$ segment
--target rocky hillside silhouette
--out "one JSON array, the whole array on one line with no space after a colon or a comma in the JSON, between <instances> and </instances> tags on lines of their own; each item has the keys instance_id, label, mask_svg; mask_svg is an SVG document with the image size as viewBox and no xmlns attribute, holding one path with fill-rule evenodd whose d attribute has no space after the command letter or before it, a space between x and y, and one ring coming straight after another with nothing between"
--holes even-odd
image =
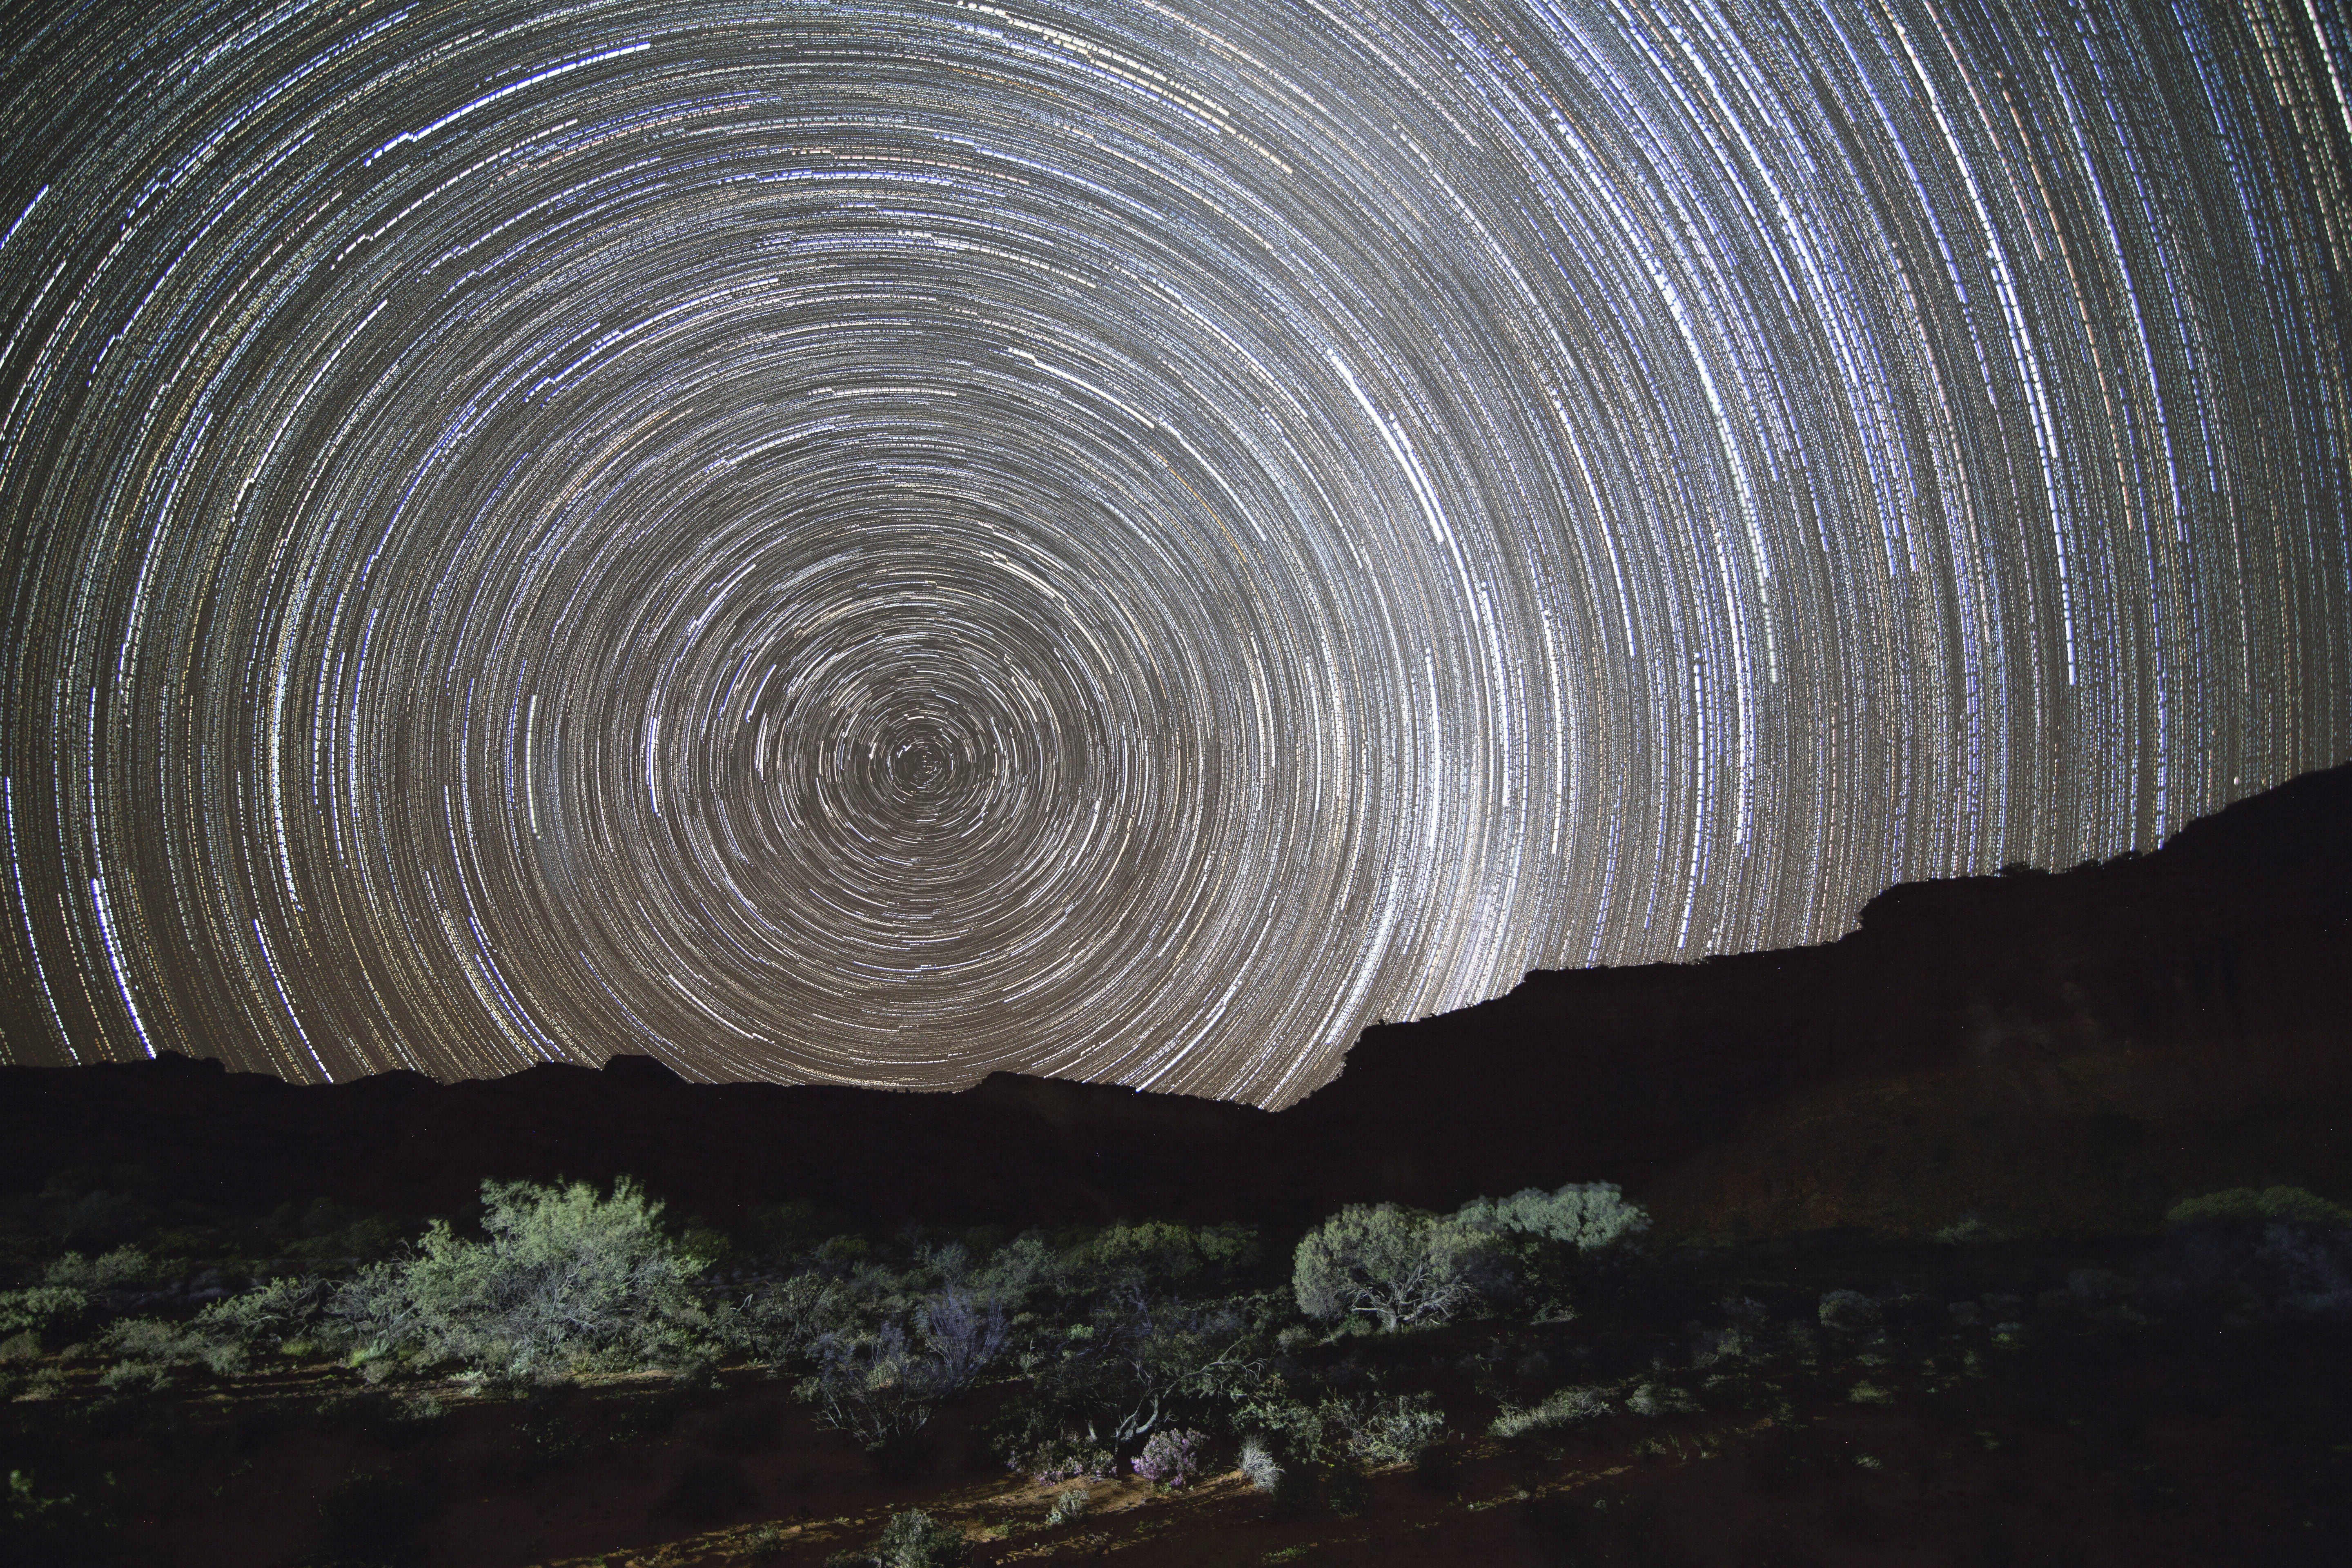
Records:
<instances>
[{"instance_id":1,"label":"rocky hillside silhouette","mask_svg":"<svg viewBox=\"0 0 2352 1568\"><path fill-rule=\"evenodd\" d=\"M1968 1212L2031 1230L2143 1228L2185 1193L2283 1180L2340 1194L2352 1188L2352 765L2311 774L2189 826L2156 853L2073 870L1899 885L1869 902L1854 932L1833 943L1675 965L1533 973L1507 997L1454 1014L1367 1030L1335 1081L1286 1112L1002 1073L959 1095L688 1083L645 1057L446 1085L403 1072L338 1086L299 1087L184 1058L73 1068L0 1068L0 1187L30 1193L57 1173L242 1210L313 1196L413 1214L460 1209L483 1178L636 1176L678 1208L722 1219L752 1202L802 1197L860 1219L1057 1224L1127 1214L1300 1225L1349 1200L1391 1199L1438 1207L1530 1184L1615 1179L1650 1202L1668 1233L1764 1234L1848 1225L1917 1234Z\"/></svg>"}]
</instances>

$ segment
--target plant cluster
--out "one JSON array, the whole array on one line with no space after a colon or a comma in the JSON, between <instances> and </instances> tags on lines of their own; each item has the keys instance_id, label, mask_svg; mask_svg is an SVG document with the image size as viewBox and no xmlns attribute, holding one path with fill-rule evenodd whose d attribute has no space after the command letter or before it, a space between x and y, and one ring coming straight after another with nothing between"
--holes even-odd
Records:
<instances>
[{"instance_id":1,"label":"plant cluster","mask_svg":"<svg viewBox=\"0 0 2352 1568\"><path fill-rule=\"evenodd\" d=\"M488 1182L476 1225L435 1221L411 1242L378 1247L396 1227L317 1205L273 1219L278 1265L310 1247L321 1266L248 1270L244 1289L215 1290L162 1241L130 1246L100 1226L106 1204L60 1203L90 1244L32 1258L0 1299L0 1392L17 1392L24 1368L50 1378L66 1345L103 1363L100 1388L124 1398L241 1373L274 1356L338 1357L386 1402L427 1376L520 1392L599 1371L662 1369L693 1381L720 1363L765 1373L886 1464L919 1461L935 1410L991 1383L1007 1386L990 1439L1002 1462L1058 1492L1057 1519L1085 1508L1085 1484L1127 1472L1168 1488L1196 1484L1221 1448L1276 1506L1360 1506L1368 1473L1422 1463L1444 1439L1445 1415L1415 1377L1428 1365L1502 1407L1488 1430L1522 1445L1600 1421L1654 1421L1653 1442L1678 1442L1674 1415L1735 1401L1766 1410L1792 1378L1850 1405L1895 1403L1971 1378L1981 1360L2063 1331L2137 1332L2158 1322L2282 1325L2352 1319L2352 1214L2298 1189L2237 1190L2179 1205L2153 1249L2042 1275L2016 1294L1974 1289L1958 1300L1822 1268L1805 1284L1724 1276L1716 1293L1675 1295L1663 1282L1693 1257L1644 1252L1648 1218L1613 1186L1591 1183L1474 1200L1448 1215L1379 1204L1342 1208L1268 1268L1248 1226L1124 1223L1057 1234L908 1229L892 1237L829 1234L814 1211L779 1205L730 1235L667 1221L661 1206L625 1179L610 1188ZM948 1562L962 1538L942 1525L894 1523L869 1562ZM1947 1275L1982 1272L2009 1243L1933 1248ZM16 1526L35 1528L47 1494L24 1489Z\"/></svg>"}]
</instances>

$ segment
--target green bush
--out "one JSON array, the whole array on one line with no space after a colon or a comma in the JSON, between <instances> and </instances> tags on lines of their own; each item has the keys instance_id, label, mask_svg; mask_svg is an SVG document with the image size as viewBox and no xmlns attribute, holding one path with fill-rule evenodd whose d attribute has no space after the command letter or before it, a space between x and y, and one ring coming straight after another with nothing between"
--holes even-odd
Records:
<instances>
[{"instance_id":1,"label":"green bush","mask_svg":"<svg viewBox=\"0 0 2352 1568\"><path fill-rule=\"evenodd\" d=\"M1399 1394L1370 1401L1363 1405L1346 1404L1334 1413L1336 1424L1345 1432L1349 1455L1362 1465L1376 1467L1413 1463L1435 1440L1445 1421L1428 1394Z\"/></svg>"},{"instance_id":2,"label":"green bush","mask_svg":"<svg viewBox=\"0 0 2352 1568\"><path fill-rule=\"evenodd\" d=\"M1841 1333L1861 1333L1877 1326L1883 1314L1880 1303L1872 1297L1849 1289L1838 1289L1824 1293L1819 1300L1816 1317L1822 1327Z\"/></svg>"},{"instance_id":3,"label":"green bush","mask_svg":"<svg viewBox=\"0 0 2352 1568\"><path fill-rule=\"evenodd\" d=\"M1479 1229L1519 1233L1565 1245L1582 1252L1597 1251L1649 1231L1652 1220L1641 1205L1627 1201L1615 1183L1570 1184L1549 1193L1531 1186L1504 1199L1475 1198L1455 1213L1457 1220Z\"/></svg>"},{"instance_id":4,"label":"green bush","mask_svg":"<svg viewBox=\"0 0 2352 1568\"><path fill-rule=\"evenodd\" d=\"M196 1324L212 1342L248 1351L257 1346L273 1351L315 1329L325 1303L328 1286L319 1279L287 1276L265 1281L246 1291L208 1303L197 1315Z\"/></svg>"},{"instance_id":5,"label":"green bush","mask_svg":"<svg viewBox=\"0 0 2352 1568\"><path fill-rule=\"evenodd\" d=\"M1496 1273L1496 1247L1493 1230L1391 1204L1349 1205L1302 1238L1294 1256L1293 1291L1301 1312L1327 1322L1354 1315L1369 1318L1383 1331L1445 1321L1477 1299Z\"/></svg>"},{"instance_id":6,"label":"green bush","mask_svg":"<svg viewBox=\"0 0 2352 1568\"><path fill-rule=\"evenodd\" d=\"M1493 1436L1505 1438L1516 1438L1536 1431L1570 1426L1606 1415L1612 1406L1605 1390L1595 1387L1568 1387L1556 1392L1533 1407L1522 1408L1506 1405L1488 1428Z\"/></svg>"},{"instance_id":7,"label":"green bush","mask_svg":"<svg viewBox=\"0 0 2352 1568\"><path fill-rule=\"evenodd\" d=\"M1624 1400L1624 1409L1629 1413L1644 1416L1695 1413L1700 1408L1696 1400L1685 1391L1666 1385L1644 1382L1637 1386Z\"/></svg>"},{"instance_id":8,"label":"green bush","mask_svg":"<svg viewBox=\"0 0 2352 1568\"><path fill-rule=\"evenodd\" d=\"M0 1293L0 1340L28 1333L41 1343L51 1343L69 1334L87 1316L91 1309L88 1295L79 1289L53 1286L41 1286Z\"/></svg>"},{"instance_id":9,"label":"green bush","mask_svg":"<svg viewBox=\"0 0 2352 1568\"><path fill-rule=\"evenodd\" d=\"M1125 1284L1156 1290L1172 1288L1200 1289L1204 1282L1225 1282L1255 1262L1260 1253L1255 1228L1231 1224L1195 1227L1164 1221L1119 1222L1103 1228L1071 1250L1066 1263L1071 1284L1082 1291L1098 1291Z\"/></svg>"},{"instance_id":10,"label":"green bush","mask_svg":"<svg viewBox=\"0 0 2352 1568\"><path fill-rule=\"evenodd\" d=\"M158 1282L159 1271L155 1262L139 1247L123 1246L93 1258L71 1251L49 1264L44 1274L43 1285L96 1295L104 1291L134 1289Z\"/></svg>"},{"instance_id":11,"label":"green bush","mask_svg":"<svg viewBox=\"0 0 2352 1568\"><path fill-rule=\"evenodd\" d=\"M233 1376L246 1368L244 1347L230 1338L208 1332L204 1323L173 1323L158 1318L125 1318L109 1325L97 1342L101 1352L118 1359L100 1377L101 1385L116 1392L155 1392L170 1386L176 1370L201 1363L218 1375Z\"/></svg>"},{"instance_id":12,"label":"green bush","mask_svg":"<svg viewBox=\"0 0 2352 1568\"><path fill-rule=\"evenodd\" d=\"M690 1352L701 1317L688 1285L700 1268L659 1226L660 1207L624 1176L606 1198L583 1183L558 1188L526 1183L483 1183L485 1241L463 1238L445 1221L435 1221L410 1258L368 1268L341 1291L334 1311L352 1338L433 1362L461 1361L483 1376L532 1382L589 1364L634 1368L667 1363Z\"/></svg>"},{"instance_id":13,"label":"green bush","mask_svg":"<svg viewBox=\"0 0 2352 1568\"><path fill-rule=\"evenodd\" d=\"M2168 1228L2204 1223L2252 1222L2293 1222L2352 1228L2352 1211L2296 1186L2274 1185L2265 1189L2243 1188L2229 1189L2186 1200L2173 1206L2164 1217Z\"/></svg>"}]
</instances>

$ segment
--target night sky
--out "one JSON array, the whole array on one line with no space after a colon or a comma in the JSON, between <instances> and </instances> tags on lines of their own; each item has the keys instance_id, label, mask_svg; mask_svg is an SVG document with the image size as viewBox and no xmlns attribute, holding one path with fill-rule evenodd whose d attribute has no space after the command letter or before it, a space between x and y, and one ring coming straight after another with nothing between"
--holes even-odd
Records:
<instances>
[{"instance_id":1,"label":"night sky","mask_svg":"<svg viewBox=\"0 0 2352 1568\"><path fill-rule=\"evenodd\" d=\"M310 1082L408 1067L449 1079L649 1052L690 1077L949 1088L1005 1068L1283 1105L1326 1081L1360 1028L1497 995L1530 968L1664 962L1834 938L1885 885L2146 850L2190 817L2352 752L2352 26L2334 5L1541 4L1040 3L120 4L17 5L0 25L0 657L5 662L0 1060L81 1064L176 1050Z\"/></svg>"}]
</instances>

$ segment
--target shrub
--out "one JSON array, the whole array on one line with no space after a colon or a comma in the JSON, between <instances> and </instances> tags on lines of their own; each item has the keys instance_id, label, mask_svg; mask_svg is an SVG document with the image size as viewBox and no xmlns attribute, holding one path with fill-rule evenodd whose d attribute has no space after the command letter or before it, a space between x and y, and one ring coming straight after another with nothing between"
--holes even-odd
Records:
<instances>
[{"instance_id":1,"label":"shrub","mask_svg":"<svg viewBox=\"0 0 2352 1568\"><path fill-rule=\"evenodd\" d=\"M2164 1246L2147 1263L2141 1294L2148 1303L2166 1310L2220 1316L2226 1323L2282 1322L2352 1319L2352 1228L2328 1216L2334 1206L2294 1188L2273 1188L2258 1194L2244 1188L2178 1206L2169 1219Z\"/></svg>"},{"instance_id":2,"label":"shrub","mask_svg":"<svg viewBox=\"0 0 2352 1568\"><path fill-rule=\"evenodd\" d=\"M1048 1510L1046 1523L1056 1526L1070 1522L1081 1517L1087 1511L1090 1502L1089 1491L1084 1488L1076 1488L1057 1496Z\"/></svg>"},{"instance_id":3,"label":"shrub","mask_svg":"<svg viewBox=\"0 0 2352 1568\"><path fill-rule=\"evenodd\" d=\"M1297 1458L1319 1461L1323 1459L1328 1413L1340 1402L1327 1399L1320 1407L1310 1406L1281 1391L1244 1405L1237 1414L1240 1423L1255 1428L1270 1437L1278 1438L1287 1453Z\"/></svg>"},{"instance_id":4,"label":"shrub","mask_svg":"<svg viewBox=\"0 0 2352 1568\"><path fill-rule=\"evenodd\" d=\"M856 1293L845 1281L816 1270L805 1270L781 1280L763 1283L739 1303L726 1303L713 1312L710 1324L712 1337L726 1348L780 1372L807 1358L812 1346L825 1336L854 1329L857 1305Z\"/></svg>"},{"instance_id":5,"label":"shrub","mask_svg":"<svg viewBox=\"0 0 2352 1568\"><path fill-rule=\"evenodd\" d=\"M932 1361L926 1373L933 1394L943 1398L963 1391L1003 1352L1008 1337L1008 1326L1003 1307L992 1297L983 1301L950 1286L927 1298L917 1310L919 1334Z\"/></svg>"},{"instance_id":6,"label":"shrub","mask_svg":"<svg viewBox=\"0 0 2352 1568\"><path fill-rule=\"evenodd\" d=\"M1146 1443L1140 1455L1130 1463L1135 1473L1145 1479L1166 1487L1181 1487L1197 1479L1205 1468L1206 1435L1199 1432L1163 1429L1153 1434Z\"/></svg>"},{"instance_id":7,"label":"shrub","mask_svg":"<svg viewBox=\"0 0 2352 1568\"><path fill-rule=\"evenodd\" d=\"M1635 1388L1625 1399L1624 1408L1632 1414L1647 1416L1696 1412L1699 1407L1695 1398L1686 1392L1665 1385L1644 1383Z\"/></svg>"},{"instance_id":8,"label":"shrub","mask_svg":"<svg viewBox=\"0 0 2352 1568\"><path fill-rule=\"evenodd\" d=\"M1355 1314L1370 1319L1383 1331L1445 1321L1475 1300L1494 1277L1495 1246L1493 1230L1390 1204L1349 1206L1302 1238L1295 1254L1293 1285L1298 1308L1308 1317L1328 1321Z\"/></svg>"},{"instance_id":9,"label":"shrub","mask_svg":"<svg viewBox=\"0 0 2352 1568\"><path fill-rule=\"evenodd\" d=\"M1155 1298L1130 1280L1106 1292L1085 1323L1071 1325L1031 1356L1034 1398L1065 1426L1111 1447L1124 1447L1202 1404L1236 1405L1252 1396L1267 1377L1261 1322L1267 1303L1248 1298L1203 1301Z\"/></svg>"},{"instance_id":10,"label":"shrub","mask_svg":"<svg viewBox=\"0 0 2352 1568\"><path fill-rule=\"evenodd\" d=\"M1412 1463L1434 1442L1445 1421L1427 1394L1398 1395L1374 1400L1362 1406L1348 1404L1336 1412L1336 1424L1345 1432L1348 1455L1361 1464L1376 1467Z\"/></svg>"},{"instance_id":11,"label":"shrub","mask_svg":"<svg viewBox=\"0 0 2352 1568\"><path fill-rule=\"evenodd\" d=\"M460 1360L488 1376L525 1381L560 1373L583 1362L637 1367L672 1358L685 1349L697 1311L687 1286L699 1268L659 1227L660 1206L624 1176L607 1199L583 1183L559 1189L528 1183L483 1183L485 1242L462 1238L444 1221L434 1221L413 1257L365 1269L339 1297L335 1312L356 1336L396 1348L414 1347L428 1361Z\"/></svg>"},{"instance_id":12,"label":"shrub","mask_svg":"<svg viewBox=\"0 0 2352 1568\"><path fill-rule=\"evenodd\" d=\"M1825 1293L1818 1300L1817 1317L1822 1327L1842 1333L1858 1333L1876 1325L1881 1316L1880 1304L1873 1298L1853 1290L1839 1289Z\"/></svg>"},{"instance_id":13,"label":"shrub","mask_svg":"<svg viewBox=\"0 0 2352 1568\"><path fill-rule=\"evenodd\" d=\"M877 1557L881 1568L946 1568L963 1563L969 1555L969 1546L961 1531L916 1510L894 1514L886 1525L877 1545Z\"/></svg>"},{"instance_id":14,"label":"shrub","mask_svg":"<svg viewBox=\"0 0 2352 1568\"><path fill-rule=\"evenodd\" d=\"M197 1316L196 1322L209 1340L250 1349L257 1344L278 1351L288 1342L314 1330L326 1302L327 1283L317 1279L288 1276L268 1280L241 1293L208 1303Z\"/></svg>"},{"instance_id":15,"label":"shrub","mask_svg":"<svg viewBox=\"0 0 2352 1568\"><path fill-rule=\"evenodd\" d=\"M2168 1228L2214 1222L2297 1222L2322 1226L2352 1227L2352 1212L2297 1186L2275 1185L2265 1189L2240 1188L2225 1190L2186 1200L2173 1206L2164 1217Z\"/></svg>"},{"instance_id":16,"label":"shrub","mask_svg":"<svg viewBox=\"0 0 2352 1568\"><path fill-rule=\"evenodd\" d=\"M51 1262L44 1273L43 1285L90 1294L136 1289L158 1282L158 1267L141 1248L125 1245L91 1259L72 1251Z\"/></svg>"},{"instance_id":17,"label":"shrub","mask_svg":"<svg viewBox=\"0 0 2352 1568\"><path fill-rule=\"evenodd\" d=\"M1283 1480L1284 1469L1261 1438L1254 1436L1244 1441L1240 1457L1240 1470L1255 1490L1270 1495L1276 1491Z\"/></svg>"},{"instance_id":18,"label":"shrub","mask_svg":"<svg viewBox=\"0 0 2352 1568\"><path fill-rule=\"evenodd\" d=\"M1570 1387L1559 1390L1530 1409L1506 1406L1488 1428L1494 1436L1516 1438L1535 1431L1570 1426L1608 1414L1612 1405L1605 1391L1596 1387Z\"/></svg>"},{"instance_id":19,"label":"shrub","mask_svg":"<svg viewBox=\"0 0 2352 1568\"><path fill-rule=\"evenodd\" d=\"M1569 1184L1550 1193L1531 1186L1504 1199L1476 1198L1463 1206L1454 1216L1464 1223L1483 1230L1517 1232L1566 1245L1588 1253L1647 1232L1652 1220L1641 1205L1627 1201L1615 1183Z\"/></svg>"},{"instance_id":20,"label":"shrub","mask_svg":"<svg viewBox=\"0 0 2352 1568\"><path fill-rule=\"evenodd\" d=\"M870 1452L877 1453L916 1436L929 1424L938 1389L930 1363L908 1346L904 1331L887 1323L870 1336L856 1340L845 1334L826 1335L814 1349L818 1370L794 1386L795 1395L818 1406L820 1420L856 1437Z\"/></svg>"},{"instance_id":21,"label":"shrub","mask_svg":"<svg viewBox=\"0 0 2352 1568\"><path fill-rule=\"evenodd\" d=\"M0 1292L0 1338L10 1338L20 1333L31 1333L38 1342L48 1342L71 1332L89 1314L90 1303L85 1291L68 1287L42 1286L26 1289Z\"/></svg>"},{"instance_id":22,"label":"shrub","mask_svg":"<svg viewBox=\"0 0 2352 1568\"><path fill-rule=\"evenodd\" d=\"M1197 1227L1163 1221L1118 1222L1103 1228L1070 1252L1066 1266L1078 1289L1097 1290L1121 1284L1139 1285L1150 1290L1188 1287L1195 1290L1227 1280L1256 1261L1259 1252L1255 1228L1232 1223Z\"/></svg>"},{"instance_id":23,"label":"shrub","mask_svg":"<svg viewBox=\"0 0 2352 1568\"><path fill-rule=\"evenodd\" d=\"M196 1326L172 1323L152 1318L121 1319L110 1325L98 1341L101 1351L121 1359L100 1377L101 1385L115 1391L159 1391L171 1384L173 1369L203 1363L221 1375L233 1375L245 1368L243 1351L231 1342L216 1342Z\"/></svg>"}]
</instances>

